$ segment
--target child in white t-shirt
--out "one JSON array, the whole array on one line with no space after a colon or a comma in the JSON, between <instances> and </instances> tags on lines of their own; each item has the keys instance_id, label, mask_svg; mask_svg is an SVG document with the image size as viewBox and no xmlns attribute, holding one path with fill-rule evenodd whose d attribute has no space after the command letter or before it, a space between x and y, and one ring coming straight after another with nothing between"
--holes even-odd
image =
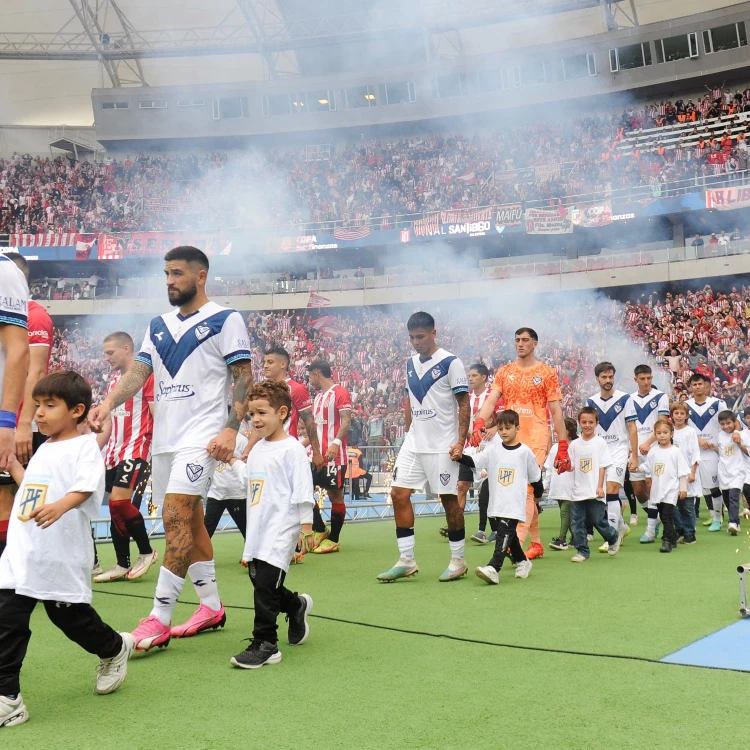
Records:
<instances>
[{"instance_id":1,"label":"child in white t-shirt","mask_svg":"<svg viewBox=\"0 0 750 750\"><path fill-rule=\"evenodd\" d=\"M608 554L613 557L619 550L622 538L617 530L609 524L607 517L606 498L604 484L606 469L613 463L605 441L595 434L598 423L598 414L595 408L587 406L581 409L578 414L578 423L581 430L581 437L570 444L569 451L574 479L571 494L571 526L573 534L573 543L578 552L570 560L577 563L585 562L590 559L590 550L587 538L587 523L591 523L609 544Z\"/></svg>"},{"instance_id":2,"label":"child in white t-shirt","mask_svg":"<svg viewBox=\"0 0 750 750\"><path fill-rule=\"evenodd\" d=\"M736 536L739 531L739 519L740 493L744 484L747 471L748 449L750 445L748 437L735 429L736 425L735 414L728 409L719 413L718 417L720 428L718 439L719 465L718 471L719 483L723 501L727 508L729 517L728 531L730 535ZM718 522L721 523L721 515Z\"/></svg>"},{"instance_id":3,"label":"child in white t-shirt","mask_svg":"<svg viewBox=\"0 0 750 750\"><path fill-rule=\"evenodd\" d=\"M479 471L486 470L489 494L488 517L497 520L497 534L494 553L488 565L476 568L476 575L490 584L499 584L499 573L508 554L516 565L515 577L523 579L528 577L532 564L526 557L517 536L517 525L526 521L527 488L530 483L534 489L535 498L540 499L543 493L540 468L532 451L517 439L520 422L519 414L513 410L505 410L497 415L498 434L487 443L482 451L472 455L465 454L459 460L460 464Z\"/></svg>"},{"instance_id":4,"label":"child in white t-shirt","mask_svg":"<svg viewBox=\"0 0 750 750\"><path fill-rule=\"evenodd\" d=\"M288 634L289 645L300 645L307 639L309 632L307 617L313 606L313 599L307 594L298 595L285 588L284 582L296 545L300 542L303 552L311 551L314 541L312 527L314 502L312 476L306 451L298 441L288 436L283 427L292 410L291 394L285 382L266 381L252 387L247 396L246 405L253 428L261 438L248 455L247 465L233 457L229 462L238 474L247 480L247 532L243 559L248 563L249 573L254 589L254 617L253 640L247 649L230 660L233 665L241 668L252 669L280 662L282 657L277 645L277 618L281 612L287 614L289 623Z\"/></svg>"},{"instance_id":5,"label":"child in white t-shirt","mask_svg":"<svg viewBox=\"0 0 750 750\"><path fill-rule=\"evenodd\" d=\"M218 463L208 489L204 520L204 524L210 537L212 537L225 510L229 513L244 538L246 534L247 518L247 483L238 476L237 472L233 471L228 463ZM239 431L236 438L234 457L240 459L248 444L248 438Z\"/></svg>"},{"instance_id":6,"label":"child in white t-shirt","mask_svg":"<svg viewBox=\"0 0 750 750\"><path fill-rule=\"evenodd\" d=\"M663 541L659 552L670 553L677 547L677 535L674 523L674 511L678 501L684 501L687 496L688 477L691 471L680 448L673 444L674 425L662 416L654 425L654 433L657 443L650 449L644 464L644 471L647 477L646 484L649 497L648 510L656 510L664 526Z\"/></svg>"},{"instance_id":7,"label":"child in white t-shirt","mask_svg":"<svg viewBox=\"0 0 750 750\"><path fill-rule=\"evenodd\" d=\"M550 499L558 502L560 513L560 530L558 536L552 539L549 547L554 550L566 550L570 548L567 538L570 532L572 544L572 535L570 523L570 500L572 492L574 477L574 472L558 473L555 468L555 463L557 455L558 444L554 444L544 464L544 485ZM569 444L578 438L577 422L573 419L567 417L564 421L567 432L567 437Z\"/></svg>"},{"instance_id":8,"label":"child in white t-shirt","mask_svg":"<svg viewBox=\"0 0 750 750\"><path fill-rule=\"evenodd\" d=\"M94 563L90 521L97 517L103 499L105 478L104 462L94 436L78 434L78 425L86 420L92 398L91 388L84 378L71 370L50 374L36 384L32 396L36 403L35 420L40 432L48 437L31 459L25 471L16 460L10 470L18 486L10 519L7 546L0 561L0 728L28 721L28 713L20 692L19 675L30 638L29 622L36 602L42 602L49 619L71 640L100 658L95 690L99 695L115 692L127 675L127 663L134 646L133 637L127 633L120 634L104 623L92 606L91 576Z\"/></svg>"},{"instance_id":9,"label":"child in white t-shirt","mask_svg":"<svg viewBox=\"0 0 750 750\"><path fill-rule=\"evenodd\" d=\"M675 516L678 538L682 535L682 543L688 545L696 544L695 528L697 503L703 494L698 469L700 461L700 450L698 440L698 435L694 428L688 425L689 413L688 407L684 402L676 401L669 407L674 430L672 441L681 451L690 469L688 477L687 496L684 500L678 500Z\"/></svg>"}]
</instances>

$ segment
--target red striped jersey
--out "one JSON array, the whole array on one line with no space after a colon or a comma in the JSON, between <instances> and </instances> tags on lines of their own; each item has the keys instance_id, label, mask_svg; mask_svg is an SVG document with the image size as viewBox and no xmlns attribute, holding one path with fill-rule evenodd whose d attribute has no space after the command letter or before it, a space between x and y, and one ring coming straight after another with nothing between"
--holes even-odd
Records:
<instances>
[{"instance_id":1,"label":"red striped jersey","mask_svg":"<svg viewBox=\"0 0 750 750\"><path fill-rule=\"evenodd\" d=\"M325 456L329 447L337 436L341 426L341 411L351 411L352 406L351 397L347 389L340 385L334 383L327 391L316 394L313 406L313 411L322 455ZM347 466L347 441L345 435L334 460L335 466Z\"/></svg>"},{"instance_id":2,"label":"red striped jersey","mask_svg":"<svg viewBox=\"0 0 750 750\"><path fill-rule=\"evenodd\" d=\"M286 381L290 389L292 404L291 416L284 425L284 429L288 434L296 439L298 438L298 428L300 412L310 408L312 405L310 395L306 387L302 384L289 378Z\"/></svg>"},{"instance_id":3,"label":"red striped jersey","mask_svg":"<svg viewBox=\"0 0 750 750\"><path fill-rule=\"evenodd\" d=\"M120 463L130 459L150 461L153 430L153 419L149 407L154 400L154 378L152 374L138 393L111 412L112 432L104 450L106 470L114 468ZM107 387L107 395L115 388L121 376L121 372L114 372Z\"/></svg>"}]
</instances>

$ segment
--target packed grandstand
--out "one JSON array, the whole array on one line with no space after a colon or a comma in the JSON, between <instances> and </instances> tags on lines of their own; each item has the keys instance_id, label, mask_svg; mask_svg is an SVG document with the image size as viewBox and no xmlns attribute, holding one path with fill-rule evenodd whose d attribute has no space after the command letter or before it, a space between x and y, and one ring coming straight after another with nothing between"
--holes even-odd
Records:
<instances>
[{"instance_id":1,"label":"packed grandstand","mask_svg":"<svg viewBox=\"0 0 750 750\"><path fill-rule=\"evenodd\" d=\"M501 129L480 129L437 135L428 131L418 136L345 142L333 147L330 158L307 160L296 147L215 153L104 155L97 161L82 161L17 154L0 160L0 233L23 234L54 232L79 233L213 229L262 226L366 226L388 229L403 216L413 217L436 211L508 204L553 203L568 196L610 197L629 194L633 188L647 188L657 195L699 189L713 178L739 176L748 168L747 134L750 130L750 84L724 88L717 82L701 97L654 102L609 113L554 119L549 111L533 121ZM250 212L246 205L248 193L262 204Z\"/></svg>"}]
</instances>

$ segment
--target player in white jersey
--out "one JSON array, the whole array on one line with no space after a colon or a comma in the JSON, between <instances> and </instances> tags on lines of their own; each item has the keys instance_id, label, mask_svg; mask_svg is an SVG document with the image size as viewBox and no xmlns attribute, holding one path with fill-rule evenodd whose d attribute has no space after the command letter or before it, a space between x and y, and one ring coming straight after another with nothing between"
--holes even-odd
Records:
<instances>
[{"instance_id":1,"label":"player in white jersey","mask_svg":"<svg viewBox=\"0 0 750 750\"><path fill-rule=\"evenodd\" d=\"M165 257L165 271L169 302L179 310L153 318L133 368L119 382L117 386L91 414L91 427L98 431L108 413L140 390L153 371L154 379L154 433L152 447L152 484L154 501L162 506L166 547L151 614L133 632L138 650L147 651L154 646L167 646L171 637L193 636L203 630L223 626L226 617L217 589L211 540L204 525L202 498L218 461L226 462L233 455L241 416L236 407L226 419L230 373L234 383L233 403L243 405L247 388L251 383L249 340L244 322L238 313L210 301L204 292L209 265L205 253L189 245L170 250ZM171 615L188 574L202 603L196 613L183 625L171 628Z\"/></svg>"},{"instance_id":2,"label":"player in white jersey","mask_svg":"<svg viewBox=\"0 0 750 750\"><path fill-rule=\"evenodd\" d=\"M18 410L22 399L30 359L28 339L27 309L28 301L28 286L24 275L14 262L0 253L0 433L0 471L8 471L15 456L15 431Z\"/></svg>"},{"instance_id":3,"label":"player in white jersey","mask_svg":"<svg viewBox=\"0 0 750 750\"><path fill-rule=\"evenodd\" d=\"M621 538L629 532L629 526L624 523L619 493L624 481L626 468L635 473L638 468L638 450L636 422L637 417L632 398L626 393L615 388L614 383L616 371L613 363L605 361L595 365L595 375L601 391L587 400L587 405L597 410L598 418L597 434L606 442L612 462L606 472L606 495L607 515L609 523L620 532ZM599 548L599 552L607 552L609 546L605 544Z\"/></svg>"},{"instance_id":4,"label":"player in white jersey","mask_svg":"<svg viewBox=\"0 0 750 750\"><path fill-rule=\"evenodd\" d=\"M719 461L718 450L718 437L720 430L718 414L727 409L726 403L721 399L710 396L711 382L709 377L700 373L696 373L691 376L689 383L691 398L686 401L689 411L689 424L697 431L700 451L700 482L710 517L703 525L711 527L715 531L721 529L721 510L723 501L719 487L718 466ZM696 515L698 515L699 501L696 505Z\"/></svg>"},{"instance_id":5,"label":"player in white jersey","mask_svg":"<svg viewBox=\"0 0 750 750\"><path fill-rule=\"evenodd\" d=\"M636 427L638 439L638 470L629 474L635 496L643 506L648 502L648 493L646 485L645 462L650 448L655 441L654 428L657 420L661 417L669 417L669 400L667 395L653 387L653 375L651 367L646 364L638 364L634 370L634 377L639 389L631 395L636 415ZM631 507L631 525L637 524L637 509L632 502Z\"/></svg>"},{"instance_id":6,"label":"player in white jersey","mask_svg":"<svg viewBox=\"0 0 750 750\"><path fill-rule=\"evenodd\" d=\"M444 582L455 580L466 574L467 568L464 556L465 533L464 514L457 497L458 465L450 456L452 449L457 460L462 455L468 433L470 413L467 376L461 360L436 345L435 319L427 312L416 312L408 319L407 326L411 344L417 353L407 363L407 379L410 407L406 414L406 435L395 464L391 489L400 559L392 568L378 576L378 580L390 582L413 575L419 571L414 556L414 513L410 498L412 491L429 483L433 491L437 489L448 520L451 561L439 580Z\"/></svg>"}]
</instances>

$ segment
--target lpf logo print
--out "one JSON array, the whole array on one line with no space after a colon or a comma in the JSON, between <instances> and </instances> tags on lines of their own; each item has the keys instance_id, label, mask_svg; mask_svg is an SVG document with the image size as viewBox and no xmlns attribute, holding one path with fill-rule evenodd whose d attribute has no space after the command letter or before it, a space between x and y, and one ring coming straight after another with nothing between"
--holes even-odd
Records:
<instances>
[{"instance_id":1,"label":"lpf logo print","mask_svg":"<svg viewBox=\"0 0 750 750\"><path fill-rule=\"evenodd\" d=\"M593 467L593 462L592 458L581 458L579 463L580 471L585 474L591 472Z\"/></svg>"},{"instance_id":2,"label":"lpf logo print","mask_svg":"<svg viewBox=\"0 0 750 750\"><path fill-rule=\"evenodd\" d=\"M22 500L19 505L19 510L18 519L24 522L30 520L31 514L35 509L40 508L45 504L48 489L48 485L44 484L28 484L24 487Z\"/></svg>"},{"instance_id":3,"label":"lpf logo print","mask_svg":"<svg viewBox=\"0 0 750 750\"><path fill-rule=\"evenodd\" d=\"M663 463L657 463L654 467L654 475L657 476L661 476L664 474L665 468L665 464Z\"/></svg>"},{"instance_id":4,"label":"lpf logo print","mask_svg":"<svg viewBox=\"0 0 750 750\"><path fill-rule=\"evenodd\" d=\"M511 468L504 467L500 467L498 471L498 475L497 480L500 485L504 486L508 486L512 484L514 480L515 473L515 469Z\"/></svg>"}]
</instances>

